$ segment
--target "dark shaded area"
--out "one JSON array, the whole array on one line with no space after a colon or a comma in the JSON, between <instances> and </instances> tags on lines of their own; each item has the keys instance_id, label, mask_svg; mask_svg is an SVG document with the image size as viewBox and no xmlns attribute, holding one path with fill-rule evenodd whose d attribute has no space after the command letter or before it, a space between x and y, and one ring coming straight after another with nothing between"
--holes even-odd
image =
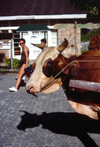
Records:
<instances>
[{"instance_id":1,"label":"dark shaded area","mask_svg":"<svg viewBox=\"0 0 100 147\"><path fill-rule=\"evenodd\" d=\"M0 63L3 63L5 57L4 53L0 53Z\"/></svg>"},{"instance_id":2,"label":"dark shaded area","mask_svg":"<svg viewBox=\"0 0 100 147\"><path fill-rule=\"evenodd\" d=\"M24 80L22 78L21 81L19 85L18 89L21 87L25 86L26 84ZM17 77L14 79L17 80Z\"/></svg>"},{"instance_id":3,"label":"dark shaded area","mask_svg":"<svg viewBox=\"0 0 100 147\"><path fill-rule=\"evenodd\" d=\"M93 22L97 23L100 22L100 1L96 0L70 0L71 5L72 5L76 6L74 7L77 8L81 11L83 11L87 13L87 21L90 22L90 21Z\"/></svg>"},{"instance_id":4,"label":"dark shaded area","mask_svg":"<svg viewBox=\"0 0 100 147\"><path fill-rule=\"evenodd\" d=\"M26 84L24 80L21 80L19 87L19 88L25 86Z\"/></svg>"},{"instance_id":5,"label":"dark shaded area","mask_svg":"<svg viewBox=\"0 0 100 147\"><path fill-rule=\"evenodd\" d=\"M74 6L73 4L71 7L70 0L40 0L42 1L38 0L31 1L29 0L16 0L18 1L11 0L7 1L9 0L0 0L0 16L4 16L21 15L44 15L61 14L81 14L85 13L78 8L74 7Z\"/></svg>"},{"instance_id":6,"label":"dark shaded area","mask_svg":"<svg viewBox=\"0 0 100 147\"><path fill-rule=\"evenodd\" d=\"M95 120L91 119L88 117L87 116L75 113L62 113L64 112L48 113L44 112L42 115L32 114L24 111L20 111L26 113L22 116L21 117L21 121L19 125L16 127L20 130L26 131L24 130L28 128L33 128L39 126L41 124L43 128L50 130L52 132L59 134L64 134L72 136L76 136L85 146L86 147L90 147L90 146L94 147L98 147L95 142L88 134L89 133L100 133L100 120Z\"/></svg>"},{"instance_id":7,"label":"dark shaded area","mask_svg":"<svg viewBox=\"0 0 100 147\"><path fill-rule=\"evenodd\" d=\"M0 39L9 39L13 38L13 34L11 33L0 33Z\"/></svg>"}]
</instances>

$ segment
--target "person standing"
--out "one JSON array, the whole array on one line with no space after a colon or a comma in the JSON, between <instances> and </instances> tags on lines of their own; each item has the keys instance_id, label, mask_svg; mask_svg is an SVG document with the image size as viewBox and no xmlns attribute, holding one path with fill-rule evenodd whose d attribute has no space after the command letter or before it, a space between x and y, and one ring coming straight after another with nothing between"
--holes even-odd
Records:
<instances>
[{"instance_id":1,"label":"person standing","mask_svg":"<svg viewBox=\"0 0 100 147\"><path fill-rule=\"evenodd\" d=\"M41 40L41 44L46 45L46 39L44 38L42 39Z\"/></svg>"},{"instance_id":2,"label":"person standing","mask_svg":"<svg viewBox=\"0 0 100 147\"><path fill-rule=\"evenodd\" d=\"M25 38L24 40L23 38L19 40L20 45L22 48L22 54L20 62L19 61L20 69L18 75L18 79L17 79L15 87L13 87L9 88L9 91L17 92L19 85L23 76L24 74L25 76L25 70L28 66L29 54L29 49L25 44Z\"/></svg>"}]
</instances>

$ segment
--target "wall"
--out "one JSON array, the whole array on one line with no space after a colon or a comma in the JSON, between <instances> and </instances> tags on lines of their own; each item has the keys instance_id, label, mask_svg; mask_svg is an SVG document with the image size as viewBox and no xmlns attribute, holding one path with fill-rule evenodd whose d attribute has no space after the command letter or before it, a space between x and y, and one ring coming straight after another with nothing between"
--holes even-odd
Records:
<instances>
[{"instance_id":1,"label":"wall","mask_svg":"<svg viewBox=\"0 0 100 147\"><path fill-rule=\"evenodd\" d=\"M78 57L81 53L81 45L80 44L81 40L80 42L81 30L80 29L76 27L77 28L70 28L58 29L58 45L60 45L64 40L65 37L67 39L69 43L68 46L64 52L63 51L64 56L69 57L72 55L77 55Z\"/></svg>"},{"instance_id":2,"label":"wall","mask_svg":"<svg viewBox=\"0 0 100 147\"><path fill-rule=\"evenodd\" d=\"M11 48L11 44L10 40L6 39L2 39L1 41L0 39L0 53L4 53L5 54L5 58L9 58L9 52Z\"/></svg>"}]
</instances>

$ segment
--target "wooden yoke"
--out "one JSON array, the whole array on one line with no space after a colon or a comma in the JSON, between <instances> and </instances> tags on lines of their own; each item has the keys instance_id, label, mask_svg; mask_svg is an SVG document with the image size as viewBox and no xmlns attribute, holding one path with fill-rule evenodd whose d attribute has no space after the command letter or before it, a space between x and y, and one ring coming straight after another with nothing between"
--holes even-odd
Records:
<instances>
[{"instance_id":1,"label":"wooden yoke","mask_svg":"<svg viewBox=\"0 0 100 147\"><path fill-rule=\"evenodd\" d=\"M79 88L89 91L100 92L100 83L98 83L87 81L79 80L75 80L71 79L69 83L69 87L74 88L76 88L81 89Z\"/></svg>"}]
</instances>

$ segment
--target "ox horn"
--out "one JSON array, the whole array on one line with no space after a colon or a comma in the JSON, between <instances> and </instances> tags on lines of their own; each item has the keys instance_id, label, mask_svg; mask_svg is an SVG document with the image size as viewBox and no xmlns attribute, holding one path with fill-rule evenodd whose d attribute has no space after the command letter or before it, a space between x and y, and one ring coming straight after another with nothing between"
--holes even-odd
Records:
<instances>
[{"instance_id":1,"label":"ox horn","mask_svg":"<svg viewBox=\"0 0 100 147\"><path fill-rule=\"evenodd\" d=\"M46 45L42 44L36 44L30 43L33 45L42 49L43 49L47 46Z\"/></svg>"},{"instance_id":2,"label":"ox horn","mask_svg":"<svg viewBox=\"0 0 100 147\"><path fill-rule=\"evenodd\" d=\"M58 46L57 50L60 52L61 52L68 46L68 42L66 38L64 38L64 42L62 44Z\"/></svg>"}]
</instances>

